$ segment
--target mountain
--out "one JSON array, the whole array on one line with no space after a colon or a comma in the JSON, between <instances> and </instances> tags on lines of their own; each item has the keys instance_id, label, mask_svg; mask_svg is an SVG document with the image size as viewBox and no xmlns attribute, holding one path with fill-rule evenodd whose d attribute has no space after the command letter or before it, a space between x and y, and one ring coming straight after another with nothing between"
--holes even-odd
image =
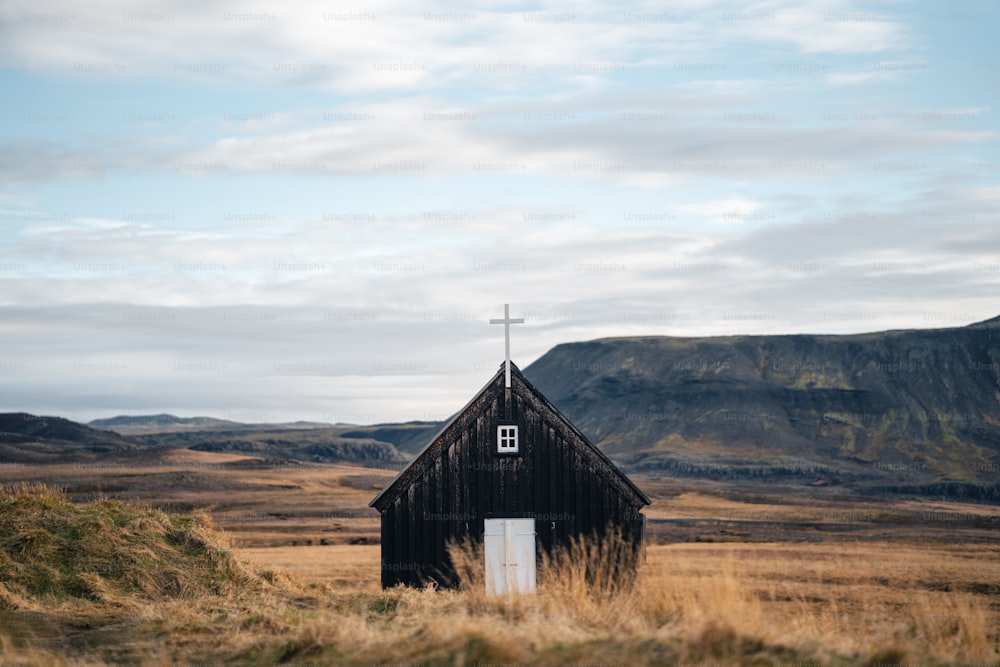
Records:
<instances>
[{"instance_id":1,"label":"mountain","mask_svg":"<svg viewBox=\"0 0 1000 667\"><path fill-rule=\"evenodd\" d=\"M991 319L976 323L970 324L965 328L993 328L1000 327L1000 316Z\"/></svg>"},{"instance_id":2,"label":"mountain","mask_svg":"<svg viewBox=\"0 0 1000 667\"><path fill-rule=\"evenodd\" d=\"M119 454L135 450L137 446L135 442L116 433L100 430L59 417L39 416L23 413L0 413L0 462L11 463L53 463L89 460L104 455Z\"/></svg>"},{"instance_id":3,"label":"mountain","mask_svg":"<svg viewBox=\"0 0 1000 667\"><path fill-rule=\"evenodd\" d=\"M611 338L558 345L526 369L524 374L605 452L624 464L646 470L732 474L800 473L821 480L839 476L869 477L887 482L948 480L996 483L1000 460L1000 317L964 327L845 335L779 335L690 338L668 337Z\"/></svg>"},{"instance_id":4,"label":"mountain","mask_svg":"<svg viewBox=\"0 0 1000 667\"><path fill-rule=\"evenodd\" d=\"M168 414L134 416L122 415L110 418L92 420L88 425L94 428L114 431L123 435L133 435L157 433L204 431L249 431L265 429L270 430L288 429L293 430L300 430L312 428L328 428L332 425L327 423L302 421L280 424L251 424L209 417L199 417L183 418Z\"/></svg>"}]
</instances>

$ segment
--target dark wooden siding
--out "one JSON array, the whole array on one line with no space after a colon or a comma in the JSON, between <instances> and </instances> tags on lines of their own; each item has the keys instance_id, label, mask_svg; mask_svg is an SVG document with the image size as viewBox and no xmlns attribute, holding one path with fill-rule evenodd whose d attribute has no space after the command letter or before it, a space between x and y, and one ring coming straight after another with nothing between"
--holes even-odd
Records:
<instances>
[{"instance_id":1,"label":"dark wooden siding","mask_svg":"<svg viewBox=\"0 0 1000 667\"><path fill-rule=\"evenodd\" d=\"M389 488L372 502L382 512L382 584L387 587L397 584L419 585L433 580L446 587L455 583L446 547L449 540L482 539L484 518L498 517L535 517L538 549L548 551L578 535L604 535L609 527L616 527L638 547L642 531L641 509L648 501L558 413L531 391L518 371L509 390L504 387L502 373L462 412ZM496 453L496 426L501 422L519 425L520 452L515 455Z\"/></svg>"}]
</instances>

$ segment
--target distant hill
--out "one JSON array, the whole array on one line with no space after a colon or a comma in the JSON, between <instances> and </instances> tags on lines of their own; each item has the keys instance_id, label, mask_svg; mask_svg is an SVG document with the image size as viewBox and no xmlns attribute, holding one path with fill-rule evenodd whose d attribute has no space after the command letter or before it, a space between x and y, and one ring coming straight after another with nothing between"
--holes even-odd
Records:
<instances>
[{"instance_id":1,"label":"distant hill","mask_svg":"<svg viewBox=\"0 0 1000 667\"><path fill-rule=\"evenodd\" d=\"M209 418L179 418L168 415L155 415L140 419L128 417L96 421L106 428L123 425L132 426L139 431L150 429L155 432L125 436L113 430L98 429L59 417L44 417L23 413L0 414L0 463L69 463L113 459L135 463L159 461L169 450L184 449L206 452L223 452L243 454L264 461L295 461L329 463L350 463L375 467L399 467L410 458L399 452L393 444L367 436L353 426L323 427L304 422L308 426L296 429L291 424L265 425L242 424ZM341 437L342 431L354 431L351 437ZM229 430L221 429L228 422L235 426ZM203 431L195 430L199 425L209 427Z\"/></svg>"},{"instance_id":2,"label":"distant hill","mask_svg":"<svg viewBox=\"0 0 1000 667\"><path fill-rule=\"evenodd\" d=\"M368 438L392 443L402 452L413 455L420 452L431 440L443 426L445 422L431 422L416 421L397 424L383 424L351 428L339 433L342 438Z\"/></svg>"},{"instance_id":3,"label":"distant hill","mask_svg":"<svg viewBox=\"0 0 1000 667\"><path fill-rule=\"evenodd\" d=\"M313 430L322 428L324 435L354 439L374 440L392 444L402 452L413 454L419 452L444 423L420 421L371 425L332 424L321 422L300 421L285 423L244 423L204 416L184 418L168 414L129 416L125 415L91 421L88 425L94 428L113 431L123 435L133 435L213 433L236 433ZM159 442L163 440L154 438L149 441Z\"/></svg>"},{"instance_id":4,"label":"distant hill","mask_svg":"<svg viewBox=\"0 0 1000 667\"><path fill-rule=\"evenodd\" d=\"M135 442L116 433L99 430L60 417L40 416L23 413L0 413L0 462L29 463L69 462L93 459L97 457L133 451L137 446Z\"/></svg>"},{"instance_id":5,"label":"distant hill","mask_svg":"<svg viewBox=\"0 0 1000 667\"><path fill-rule=\"evenodd\" d=\"M894 331L854 335L785 335L690 338L668 337L614 338L558 345L526 369L524 374L600 447L617 460L638 468L704 476L796 474L828 480L836 475L920 483L944 480L996 483L1000 466L1000 317L960 328Z\"/></svg>"},{"instance_id":6,"label":"distant hill","mask_svg":"<svg viewBox=\"0 0 1000 667\"><path fill-rule=\"evenodd\" d=\"M169 414L132 416L122 415L110 418L92 420L88 425L94 428L114 431L123 435L133 435L159 433L205 431L242 431L291 429L296 430L315 428L328 428L333 425L327 423L300 421L290 423L270 424L259 424L245 423L203 416L199 417L182 418Z\"/></svg>"},{"instance_id":7,"label":"distant hill","mask_svg":"<svg viewBox=\"0 0 1000 667\"><path fill-rule=\"evenodd\" d=\"M399 467L410 458L400 453L393 444L371 438L341 437L342 426L329 428L289 429L265 429L226 431L180 432L158 433L134 436L135 440L148 446L188 449L209 452L232 452L270 459L281 459L311 462L346 462L375 467Z\"/></svg>"}]
</instances>

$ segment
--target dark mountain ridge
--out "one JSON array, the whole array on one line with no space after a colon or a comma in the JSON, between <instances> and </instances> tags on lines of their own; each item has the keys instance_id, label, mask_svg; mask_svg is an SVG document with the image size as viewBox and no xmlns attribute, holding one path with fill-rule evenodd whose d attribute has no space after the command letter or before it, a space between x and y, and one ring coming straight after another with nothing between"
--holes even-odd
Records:
<instances>
[{"instance_id":1,"label":"dark mountain ridge","mask_svg":"<svg viewBox=\"0 0 1000 667\"><path fill-rule=\"evenodd\" d=\"M76 461L104 455L120 454L137 449L135 442L116 433L96 429L61 417L41 416L20 413L0 413L0 462L40 463Z\"/></svg>"},{"instance_id":2,"label":"dark mountain ridge","mask_svg":"<svg viewBox=\"0 0 1000 667\"><path fill-rule=\"evenodd\" d=\"M77 442L83 444L100 444L117 443L123 447L131 447L135 444L115 433L100 430L60 417L34 415L22 412L17 413L0 413L0 434L7 436L21 436L25 438L31 438Z\"/></svg>"},{"instance_id":3,"label":"dark mountain ridge","mask_svg":"<svg viewBox=\"0 0 1000 667\"><path fill-rule=\"evenodd\" d=\"M526 369L524 374L604 451L628 465L650 470L715 465L719 471L764 463L790 471L819 466L824 474L864 476L889 471L895 479L997 482L1000 459L1000 317L968 326L944 329L902 330L851 335L792 335L610 338L558 345Z\"/></svg>"}]
</instances>

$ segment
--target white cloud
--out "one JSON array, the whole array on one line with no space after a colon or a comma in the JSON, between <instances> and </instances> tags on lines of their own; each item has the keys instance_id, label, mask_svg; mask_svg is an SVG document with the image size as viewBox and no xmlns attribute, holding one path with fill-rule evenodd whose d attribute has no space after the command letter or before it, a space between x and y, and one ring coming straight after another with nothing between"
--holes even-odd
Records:
<instances>
[{"instance_id":1,"label":"white cloud","mask_svg":"<svg viewBox=\"0 0 1000 667\"><path fill-rule=\"evenodd\" d=\"M0 206L6 222L0 268L0 348L22 365L0 378L0 403L91 416L129 410L364 421L443 416L461 404L497 366L500 337L486 323L506 301L529 321L515 336L515 359L524 366L558 342L619 335L850 331L942 325L925 313L960 312L982 319L995 315L1000 257L994 106L982 81L951 95L919 68L937 53L894 6L875 12L849 0L728 2L687 0L668 6L555 3L514 9L502 2L424 10L389 2L357 6L213 3L72 5L62 2L6 3L0 29L0 58L25 66L23 77L83 105L73 123L26 123L16 112L0 144ZM164 84L164 97L149 103L181 121L121 124L94 121L134 92Z\"/></svg>"},{"instance_id":2,"label":"white cloud","mask_svg":"<svg viewBox=\"0 0 1000 667\"><path fill-rule=\"evenodd\" d=\"M723 114L694 126L675 114L662 122L644 122L645 114L668 113L655 110L603 114L596 100L583 100L572 112L545 109L534 103L521 108L508 104L499 118L492 109L475 106L449 106L434 98L402 98L380 103L325 110L326 119L292 128L257 128L215 139L202 147L174 147L169 154L159 142L135 141L127 150L106 145L67 150L51 140L44 146L22 142L9 143L0 167L9 181L36 181L100 177L122 172L171 173L193 176L251 173L329 177L348 175L370 177L403 176L421 179L437 176L498 174L505 175L541 175L605 181L643 188L667 187L705 178L790 179L824 179L940 147L997 141L997 132L971 129L949 129L941 123L907 124L868 123L819 129L728 122ZM702 101L707 110L717 108L710 97ZM689 101L687 113L695 117L696 102Z\"/></svg>"},{"instance_id":3,"label":"white cloud","mask_svg":"<svg viewBox=\"0 0 1000 667\"><path fill-rule=\"evenodd\" d=\"M827 0L806 5L783 1L761 2L740 10L730 11L731 22L739 26L742 35L762 41L789 42L804 54L838 53L842 54L875 53L905 47L905 34L899 23L888 16L867 11L858 3Z\"/></svg>"},{"instance_id":4,"label":"white cloud","mask_svg":"<svg viewBox=\"0 0 1000 667\"><path fill-rule=\"evenodd\" d=\"M759 217L761 203L742 197L735 197L723 200L702 203L678 205L678 209L701 217L714 224L725 225L739 225Z\"/></svg>"},{"instance_id":5,"label":"white cloud","mask_svg":"<svg viewBox=\"0 0 1000 667\"><path fill-rule=\"evenodd\" d=\"M882 71L858 71L853 72L833 72L826 75L825 80L828 85L835 87L869 85L884 83L897 77L893 73Z\"/></svg>"},{"instance_id":6,"label":"white cloud","mask_svg":"<svg viewBox=\"0 0 1000 667\"><path fill-rule=\"evenodd\" d=\"M853 1L831 0L805 8L788 1L714 4L694 3L644 9L610 9L597 4L550 5L537 11L478 5L430 11L394 2L369 3L352 9L315 2L253 5L224 1L164 6L160 3L109 2L91 6L52 0L38 3L7 3L8 24L3 32L6 58L36 68L60 70L77 76L142 77L205 80L286 82L345 91L423 89L461 85L512 91L537 79L572 81L587 89L613 64L662 64L696 51L739 40L757 43L789 44L801 53L848 53L881 51L900 47L901 28L886 17L862 15Z\"/></svg>"}]
</instances>

